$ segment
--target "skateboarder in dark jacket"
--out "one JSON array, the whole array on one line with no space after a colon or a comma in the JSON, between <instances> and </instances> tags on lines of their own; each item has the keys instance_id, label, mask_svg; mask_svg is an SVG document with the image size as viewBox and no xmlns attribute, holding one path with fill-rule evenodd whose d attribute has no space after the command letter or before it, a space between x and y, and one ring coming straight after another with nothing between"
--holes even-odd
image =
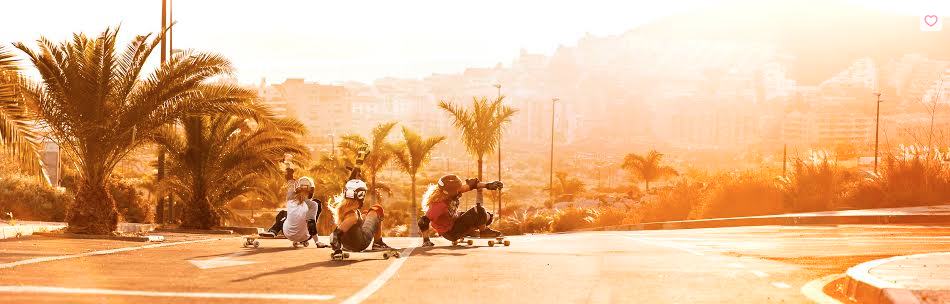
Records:
<instances>
[{"instance_id":1,"label":"skateboarder in dark jacket","mask_svg":"<svg viewBox=\"0 0 950 304\"><path fill-rule=\"evenodd\" d=\"M481 237L500 237L502 233L487 227L493 220L493 214L486 211L479 201L476 206L463 213L457 211L461 194L470 191L479 189L498 190L503 188L503 183L499 181L483 183L476 178L467 179L463 182L457 175L447 175L440 178L438 184L431 186L424 196L422 205L425 215L420 218L417 223L423 238L423 247L434 246L429 237L430 233L429 229L430 225L442 236L451 241L455 241L469 235L475 234Z\"/></svg>"}]
</instances>

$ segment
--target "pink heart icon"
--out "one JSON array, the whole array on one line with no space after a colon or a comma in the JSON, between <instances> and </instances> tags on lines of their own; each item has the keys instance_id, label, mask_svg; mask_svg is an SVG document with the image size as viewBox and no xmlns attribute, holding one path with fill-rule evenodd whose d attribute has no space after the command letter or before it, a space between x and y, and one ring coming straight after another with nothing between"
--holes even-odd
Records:
<instances>
[{"instance_id":1,"label":"pink heart icon","mask_svg":"<svg viewBox=\"0 0 950 304\"><path fill-rule=\"evenodd\" d=\"M927 25L932 27L933 26L937 23L938 19L939 18L935 15L926 15L924 19L924 20Z\"/></svg>"}]
</instances>

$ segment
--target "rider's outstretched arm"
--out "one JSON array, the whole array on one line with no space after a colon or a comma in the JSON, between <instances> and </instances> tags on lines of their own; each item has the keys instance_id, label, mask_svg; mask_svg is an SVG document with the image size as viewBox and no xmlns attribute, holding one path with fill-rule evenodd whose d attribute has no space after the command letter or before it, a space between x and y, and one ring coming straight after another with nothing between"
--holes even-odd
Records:
<instances>
[{"instance_id":1,"label":"rider's outstretched arm","mask_svg":"<svg viewBox=\"0 0 950 304\"><path fill-rule=\"evenodd\" d=\"M286 188L286 197L285 201L288 201L294 199L296 190L295 188L294 169L288 167L285 172Z\"/></svg>"}]
</instances>

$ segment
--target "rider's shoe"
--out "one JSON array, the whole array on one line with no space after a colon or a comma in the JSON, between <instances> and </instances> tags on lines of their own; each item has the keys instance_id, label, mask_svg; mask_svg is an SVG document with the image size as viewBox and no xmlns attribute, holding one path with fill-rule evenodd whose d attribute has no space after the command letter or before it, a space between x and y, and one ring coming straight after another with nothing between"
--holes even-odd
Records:
<instances>
[{"instance_id":1,"label":"rider's shoe","mask_svg":"<svg viewBox=\"0 0 950 304\"><path fill-rule=\"evenodd\" d=\"M391 249L393 248L386 244L381 240L377 240L379 241L374 241L372 245L372 250L380 250Z\"/></svg>"},{"instance_id":2,"label":"rider's shoe","mask_svg":"<svg viewBox=\"0 0 950 304\"><path fill-rule=\"evenodd\" d=\"M480 233L478 229L473 229L469 231L466 236L469 237L480 237Z\"/></svg>"},{"instance_id":3,"label":"rider's shoe","mask_svg":"<svg viewBox=\"0 0 950 304\"><path fill-rule=\"evenodd\" d=\"M480 237L498 237L502 236L502 232L494 230L490 228L486 228L481 230L480 231Z\"/></svg>"},{"instance_id":4,"label":"rider's shoe","mask_svg":"<svg viewBox=\"0 0 950 304\"><path fill-rule=\"evenodd\" d=\"M432 247L436 245L428 239L425 239L422 244L421 247Z\"/></svg>"},{"instance_id":5,"label":"rider's shoe","mask_svg":"<svg viewBox=\"0 0 950 304\"><path fill-rule=\"evenodd\" d=\"M317 249L318 248L325 248L330 247L330 246L324 243L317 241L315 241Z\"/></svg>"},{"instance_id":6,"label":"rider's shoe","mask_svg":"<svg viewBox=\"0 0 950 304\"><path fill-rule=\"evenodd\" d=\"M275 231L269 230L268 231L259 233L259 236L266 237L276 237L277 233Z\"/></svg>"}]
</instances>

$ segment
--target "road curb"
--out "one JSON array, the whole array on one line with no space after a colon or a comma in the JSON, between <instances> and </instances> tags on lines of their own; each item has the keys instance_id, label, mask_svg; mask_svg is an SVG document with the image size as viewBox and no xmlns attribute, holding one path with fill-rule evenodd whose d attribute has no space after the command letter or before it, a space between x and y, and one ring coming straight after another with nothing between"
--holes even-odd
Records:
<instances>
[{"instance_id":1,"label":"road curb","mask_svg":"<svg viewBox=\"0 0 950 304\"><path fill-rule=\"evenodd\" d=\"M43 226L33 225L21 225L0 227L0 239L4 239L17 238L25 236L32 235L38 233L47 233L56 231L61 230L66 228L65 224L61 225L47 225Z\"/></svg>"},{"instance_id":2,"label":"road curb","mask_svg":"<svg viewBox=\"0 0 950 304\"><path fill-rule=\"evenodd\" d=\"M950 215L939 215L813 215L791 216L771 216L728 218L679 221L660 222L620 225L581 229L573 231L601 231L624 230L664 230L710 228L756 226L779 225L789 226L802 225L835 225L858 224L907 224L944 223L950 226Z\"/></svg>"},{"instance_id":3,"label":"road curb","mask_svg":"<svg viewBox=\"0 0 950 304\"><path fill-rule=\"evenodd\" d=\"M901 256L869 261L850 268L846 271L847 276L845 293L849 297L861 303L882 304L917 304L921 303L917 296L914 295L911 290L904 287L898 284L883 280L871 274L870 270L875 267L888 263L902 260L935 255L950 255L950 251L941 253L930 253Z\"/></svg>"},{"instance_id":4,"label":"road curb","mask_svg":"<svg viewBox=\"0 0 950 304\"><path fill-rule=\"evenodd\" d=\"M91 235L67 233L45 232L36 232L35 235L58 238L77 239L94 239L113 240L120 241L143 242L164 242L164 236L123 236L101 235Z\"/></svg>"}]
</instances>

